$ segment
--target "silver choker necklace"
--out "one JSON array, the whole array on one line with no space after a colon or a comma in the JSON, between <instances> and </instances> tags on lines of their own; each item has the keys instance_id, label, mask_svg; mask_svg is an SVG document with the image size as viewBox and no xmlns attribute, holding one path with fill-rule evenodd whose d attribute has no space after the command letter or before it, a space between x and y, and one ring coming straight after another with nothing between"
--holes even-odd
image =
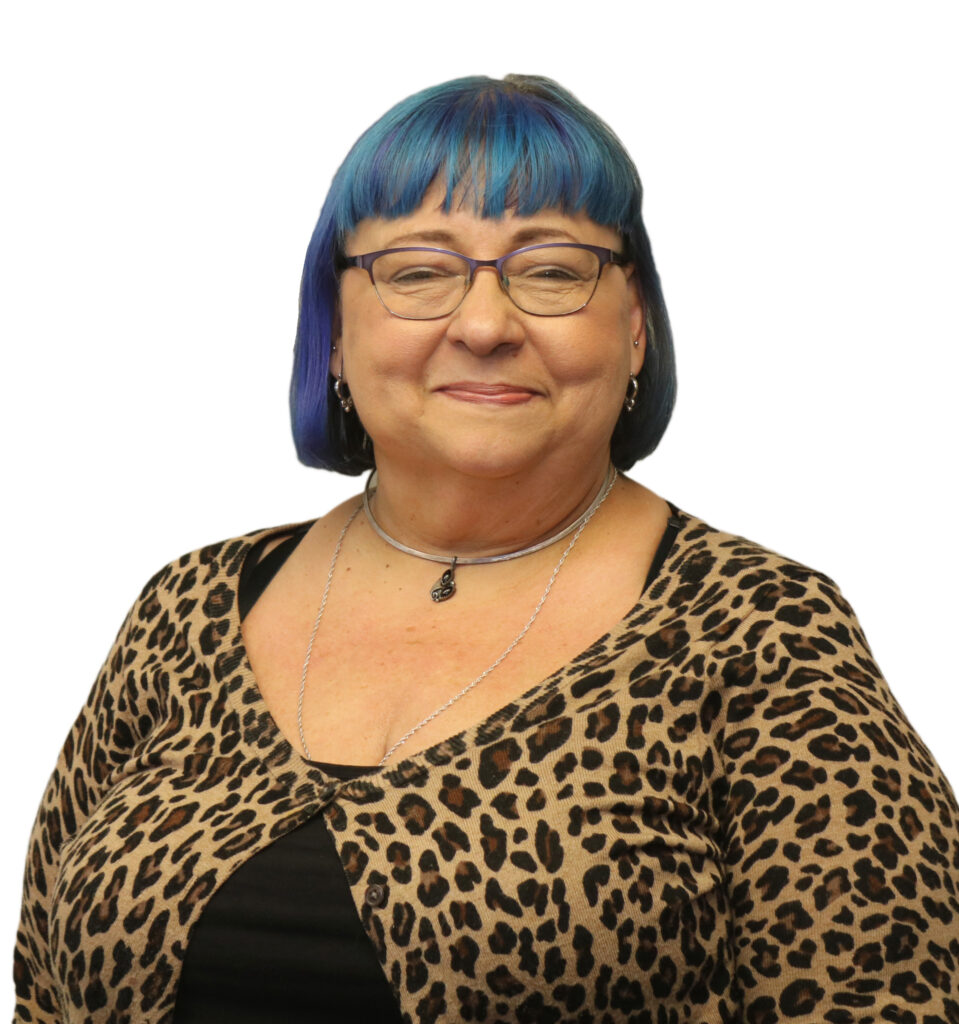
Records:
<instances>
[{"instance_id":1,"label":"silver choker necklace","mask_svg":"<svg viewBox=\"0 0 959 1024\"><path fill-rule=\"evenodd\" d=\"M363 508L370 525L380 538L399 551L418 558L439 563L450 563L448 567L430 589L431 600L438 603L450 599L456 592L455 571L457 566L489 564L511 560L529 555L552 545L571 534L587 521L609 493L617 476L617 469L610 463L603 484L590 504L578 518L557 533L536 544L503 554L477 557L463 557L455 555L441 555L422 551L405 545L388 534L375 519L370 504L370 498L376 492L375 469L369 474L363 494Z\"/></svg>"}]
</instances>

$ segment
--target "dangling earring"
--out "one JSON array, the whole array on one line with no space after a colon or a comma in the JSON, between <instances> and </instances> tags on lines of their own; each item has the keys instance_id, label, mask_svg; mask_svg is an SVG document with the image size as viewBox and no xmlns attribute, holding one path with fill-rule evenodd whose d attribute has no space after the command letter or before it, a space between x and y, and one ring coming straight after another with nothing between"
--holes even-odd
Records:
<instances>
[{"instance_id":1,"label":"dangling earring","mask_svg":"<svg viewBox=\"0 0 959 1024\"><path fill-rule=\"evenodd\" d=\"M624 408L627 413L631 413L636 405L639 388L638 380L637 376L630 374L626 396L624 403Z\"/></svg>"},{"instance_id":2,"label":"dangling earring","mask_svg":"<svg viewBox=\"0 0 959 1024\"><path fill-rule=\"evenodd\" d=\"M354 403L349 390L348 384L344 381L341 370L334 382L334 392L344 413L348 414L354 409Z\"/></svg>"}]
</instances>

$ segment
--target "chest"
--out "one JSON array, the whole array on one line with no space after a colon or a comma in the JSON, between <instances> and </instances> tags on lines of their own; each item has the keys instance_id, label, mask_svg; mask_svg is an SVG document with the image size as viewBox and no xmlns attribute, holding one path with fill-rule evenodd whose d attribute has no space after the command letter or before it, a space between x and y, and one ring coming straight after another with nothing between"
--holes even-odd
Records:
<instances>
[{"instance_id":1,"label":"chest","mask_svg":"<svg viewBox=\"0 0 959 1024\"><path fill-rule=\"evenodd\" d=\"M327 602L307 660L308 641L316 621L317 593L298 587L295 574L267 593L244 623L245 644L258 686L280 729L297 747L301 722L311 758L339 763L376 764L396 742L413 730L401 749L405 757L474 725L517 698L603 637L638 600L648 563L641 558L629 572L614 572L610 563L581 562L551 580L552 563L516 567L495 576L482 566L458 570L457 596L439 605L429 599L429 586L442 568L419 562L400 578L379 569L361 587L348 578Z\"/></svg>"},{"instance_id":2,"label":"chest","mask_svg":"<svg viewBox=\"0 0 959 1024\"><path fill-rule=\"evenodd\" d=\"M664 1012L693 986L719 994L729 971L729 915L722 885L716 822L711 810L705 754L699 736L687 736L680 750L674 743L680 717L697 701L665 700L665 693L690 689L666 683L666 676L629 681L642 647L611 657L608 643L475 731L431 752L429 770L392 781L386 792L345 791L327 814L334 833L344 839L345 867L364 925L405 1005L413 1005L436 985L447 985L446 1020L469 1020L471 999L492 991L500 998L496 1020L523 1020L532 1002L565 1010L551 1019L574 1019L573 1005L601 1006L609 988L621 991L620 1011L639 1009L654 997ZM698 1019L726 1019L719 1006L709 1006Z\"/></svg>"},{"instance_id":3,"label":"chest","mask_svg":"<svg viewBox=\"0 0 959 1024\"><path fill-rule=\"evenodd\" d=\"M151 993L151 1013L173 1004L177 962L207 901L234 867L271 843L293 820L322 808L363 925L404 1007L415 1006L436 986L450 983L446 1020L467 1019L471 996L501 983L502 1019L522 1019L526 999L555 1003L595 1001L612 985L627 985L637 1006L677 962L691 964L683 975L708 987L725 969L726 918L701 737L691 736L676 750L678 724L699 701L676 669L632 677L645 649L640 622L560 671L552 684L517 702L458 748L439 752L428 769L302 793L288 764L247 732L248 709L257 710L250 678L232 696L240 720L212 718L188 725L188 680L172 674L163 718L138 756L115 779L108 796L65 848L51 929L65 992L73 984L87 943L131 952L111 976L123 991Z\"/></svg>"}]
</instances>

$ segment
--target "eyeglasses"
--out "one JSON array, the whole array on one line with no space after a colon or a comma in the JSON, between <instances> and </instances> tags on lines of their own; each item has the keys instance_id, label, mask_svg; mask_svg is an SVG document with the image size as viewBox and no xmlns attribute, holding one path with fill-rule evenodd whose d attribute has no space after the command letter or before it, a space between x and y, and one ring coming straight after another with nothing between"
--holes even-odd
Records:
<instances>
[{"instance_id":1,"label":"eyeglasses","mask_svg":"<svg viewBox=\"0 0 959 1024\"><path fill-rule=\"evenodd\" d=\"M571 314L586 306L595 292L602 270L607 264L624 265L628 262L625 256L607 248L575 243L549 243L518 249L494 260L477 260L452 251L426 247L395 248L343 258L342 268L357 267L367 271L380 302L392 314L403 319L424 320L441 318L455 311L471 287L476 271L483 266L495 268L503 290L519 310L537 316L559 316Z\"/></svg>"}]
</instances>

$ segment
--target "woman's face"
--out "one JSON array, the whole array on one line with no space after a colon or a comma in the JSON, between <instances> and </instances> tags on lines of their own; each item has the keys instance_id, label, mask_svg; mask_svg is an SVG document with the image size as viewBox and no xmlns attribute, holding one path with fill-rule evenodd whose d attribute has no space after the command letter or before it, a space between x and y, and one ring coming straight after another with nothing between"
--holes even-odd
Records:
<instances>
[{"instance_id":1,"label":"woman's face","mask_svg":"<svg viewBox=\"0 0 959 1024\"><path fill-rule=\"evenodd\" d=\"M584 308L566 316L533 316L518 309L501 289L495 269L479 268L469 292L455 311L438 320L407 320L391 315L379 300L366 271L354 267L343 273L341 283L341 329L331 364L333 374L342 371L382 469L386 459L421 472L447 467L469 475L500 478L537 466L591 465L608 456L610 437L624 402L629 376L641 370L645 342L642 307L629 267L605 266L591 300ZM570 241L621 250L621 240L614 230L597 225L584 215L545 210L532 216L485 219L468 210L442 211L442 192L434 186L414 214L391 220L363 220L347 240L345 253L355 255L402 246L428 246L452 250L477 259L493 259L530 244Z\"/></svg>"}]
</instances>

